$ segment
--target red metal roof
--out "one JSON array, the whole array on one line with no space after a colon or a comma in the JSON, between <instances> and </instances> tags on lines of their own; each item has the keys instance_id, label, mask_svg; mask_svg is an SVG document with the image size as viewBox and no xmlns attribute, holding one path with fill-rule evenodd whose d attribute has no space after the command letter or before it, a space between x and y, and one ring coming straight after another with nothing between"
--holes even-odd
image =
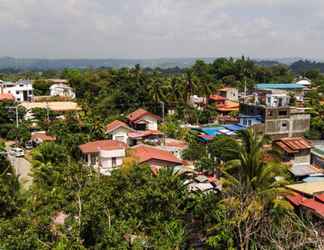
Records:
<instances>
[{"instance_id":1,"label":"red metal roof","mask_svg":"<svg viewBox=\"0 0 324 250\"><path fill-rule=\"evenodd\" d=\"M0 101L15 101L15 97L10 93L4 93L0 94Z\"/></svg>"},{"instance_id":2,"label":"red metal roof","mask_svg":"<svg viewBox=\"0 0 324 250\"><path fill-rule=\"evenodd\" d=\"M157 136L162 136L163 134L163 133L157 130L147 130L143 131L139 131L129 132L128 135L130 138L134 138L134 139L138 138L142 138L144 137L156 135Z\"/></svg>"},{"instance_id":3,"label":"red metal roof","mask_svg":"<svg viewBox=\"0 0 324 250\"><path fill-rule=\"evenodd\" d=\"M101 140L97 141L91 142L84 144L80 145L79 147L82 153L86 154L91 153L96 153L100 151L101 150L111 150L126 149L127 147L128 146L124 143L119 141L111 140Z\"/></svg>"},{"instance_id":4,"label":"red metal roof","mask_svg":"<svg viewBox=\"0 0 324 250\"><path fill-rule=\"evenodd\" d=\"M40 140L44 142L47 141L55 141L56 139L56 137L55 136L51 136L46 133L39 133L35 132L37 133L32 133L31 138L33 140Z\"/></svg>"},{"instance_id":5,"label":"red metal roof","mask_svg":"<svg viewBox=\"0 0 324 250\"><path fill-rule=\"evenodd\" d=\"M296 153L301 150L311 149L312 145L310 142L305 139L301 137L298 137L294 138L283 138L275 142L279 147L288 153Z\"/></svg>"},{"instance_id":6,"label":"red metal roof","mask_svg":"<svg viewBox=\"0 0 324 250\"><path fill-rule=\"evenodd\" d=\"M130 122L135 122L140 119L144 116L149 115L147 116L151 116L158 120L160 120L162 119L158 116L152 113L141 108L140 108L135 111L129 114L127 118L128 118Z\"/></svg>"},{"instance_id":7,"label":"red metal roof","mask_svg":"<svg viewBox=\"0 0 324 250\"><path fill-rule=\"evenodd\" d=\"M315 195L315 199L313 198L307 198L298 193L293 194L295 195L290 195L286 197L292 204L298 207L300 207L301 206L312 210L317 214L323 217L324 217L324 204L323 200L317 201L319 195L320 197L321 199L322 197L321 196L324 195L324 193L316 196Z\"/></svg>"},{"instance_id":8,"label":"red metal roof","mask_svg":"<svg viewBox=\"0 0 324 250\"><path fill-rule=\"evenodd\" d=\"M175 156L171 153L170 152L159 149L149 146L144 145L141 145L133 147L130 153L131 155L139 160L139 163L143 163L152 160L158 160L176 164L181 165L182 165L182 161Z\"/></svg>"},{"instance_id":9,"label":"red metal roof","mask_svg":"<svg viewBox=\"0 0 324 250\"><path fill-rule=\"evenodd\" d=\"M324 193L318 195L316 195L315 198L323 203L324 203Z\"/></svg>"},{"instance_id":10,"label":"red metal roof","mask_svg":"<svg viewBox=\"0 0 324 250\"><path fill-rule=\"evenodd\" d=\"M209 99L216 101L224 101L227 99L225 97L218 95L214 94L216 95L211 95L210 94Z\"/></svg>"},{"instance_id":11,"label":"red metal roof","mask_svg":"<svg viewBox=\"0 0 324 250\"><path fill-rule=\"evenodd\" d=\"M182 148L186 148L188 147L188 143L185 141L175 139L171 138L165 138L165 146L172 147Z\"/></svg>"},{"instance_id":12,"label":"red metal roof","mask_svg":"<svg viewBox=\"0 0 324 250\"><path fill-rule=\"evenodd\" d=\"M239 103L230 101L227 101L223 104L218 104L216 107L217 110L222 112L231 111L239 111L239 107L240 107Z\"/></svg>"},{"instance_id":13,"label":"red metal roof","mask_svg":"<svg viewBox=\"0 0 324 250\"><path fill-rule=\"evenodd\" d=\"M110 123L106 126L106 132L109 133L121 127L126 128L130 130L132 130L127 124L121 121L117 120L114 121Z\"/></svg>"}]
</instances>

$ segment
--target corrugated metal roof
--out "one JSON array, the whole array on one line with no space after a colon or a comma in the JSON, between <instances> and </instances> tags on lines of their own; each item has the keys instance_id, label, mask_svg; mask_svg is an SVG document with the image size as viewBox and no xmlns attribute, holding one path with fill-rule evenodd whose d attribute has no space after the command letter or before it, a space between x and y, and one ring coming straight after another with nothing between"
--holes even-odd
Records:
<instances>
[{"instance_id":1,"label":"corrugated metal roof","mask_svg":"<svg viewBox=\"0 0 324 250\"><path fill-rule=\"evenodd\" d=\"M304 87L304 86L299 84L293 83L261 83L256 85L256 89L260 90L271 89L303 89Z\"/></svg>"},{"instance_id":2,"label":"corrugated metal roof","mask_svg":"<svg viewBox=\"0 0 324 250\"><path fill-rule=\"evenodd\" d=\"M304 183L288 185L286 187L297 192L313 196L314 195L324 193L324 182L313 182L311 183Z\"/></svg>"},{"instance_id":3,"label":"corrugated metal roof","mask_svg":"<svg viewBox=\"0 0 324 250\"><path fill-rule=\"evenodd\" d=\"M147 115L152 117L156 119L157 120L161 120L161 117L158 116L148 111L141 108L138 109L133 112L129 114L127 118L128 118L130 122L136 122L138 120L142 118L142 117Z\"/></svg>"},{"instance_id":4,"label":"corrugated metal roof","mask_svg":"<svg viewBox=\"0 0 324 250\"><path fill-rule=\"evenodd\" d=\"M281 148L288 153L296 153L301 150L311 149L312 146L310 142L309 142L305 139L301 137L296 137L298 138L283 138L279 140L278 140L274 143L279 146Z\"/></svg>"},{"instance_id":5,"label":"corrugated metal roof","mask_svg":"<svg viewBox=\"0 0 324 250\"><path fill-rule=\"evenodd\" d=\"M99 152L101 150L109 150L126 149L127 147L128 146L124 143L119 141L111 140L101 140L97 141L91 142L84 144L80 145L79 147L82 153L86 154Z\"/></svg>"},{"instance_id":6,"label":"corrugated metal roof","mask_svg":"<svg viewBox=\"0 0 324 250\"><path fill-rule=\"evenodd\" d=\"M308 164L298 164L300 165L295 165L290 168L289 171L295 176L299 176L297 177L303 176L307 176L313 174L319 173L320 171L320 170Z\"/></svg>"}]
</instances>

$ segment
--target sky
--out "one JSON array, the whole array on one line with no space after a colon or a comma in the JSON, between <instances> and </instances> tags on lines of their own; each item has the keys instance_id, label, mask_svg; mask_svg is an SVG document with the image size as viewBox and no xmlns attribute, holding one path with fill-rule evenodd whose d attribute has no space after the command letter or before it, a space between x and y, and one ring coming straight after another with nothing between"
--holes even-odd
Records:
<instances>
[{"instance_id":1,"label":"sky","mask_svg":"<svg viewBox=\"0 0 324 250\"><path fill-rule=\"evenodd\" d=\"M299 57L316 58L324 58L324 0L319 0L0 0L0 57L5 56L24 58L160 58L239 56L243 55L255 58Z\"/></svg>"}]
</instances>

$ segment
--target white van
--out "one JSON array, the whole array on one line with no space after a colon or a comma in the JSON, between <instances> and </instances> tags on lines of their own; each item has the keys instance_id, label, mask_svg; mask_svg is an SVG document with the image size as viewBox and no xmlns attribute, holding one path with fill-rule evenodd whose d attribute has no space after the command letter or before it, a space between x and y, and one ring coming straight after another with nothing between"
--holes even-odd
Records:
<instances>
[{"instance_id":1,"label":"white van","mask_svg":"<svg viewBox=\"0 0 324 250\"><path fill-rule=\"evenodd\" d=\"M14 148L12 148L10 154L15 156L16 157L23 157L24 155L24 150L20 148L16 147Z\"/></svg>"}]
</instances>

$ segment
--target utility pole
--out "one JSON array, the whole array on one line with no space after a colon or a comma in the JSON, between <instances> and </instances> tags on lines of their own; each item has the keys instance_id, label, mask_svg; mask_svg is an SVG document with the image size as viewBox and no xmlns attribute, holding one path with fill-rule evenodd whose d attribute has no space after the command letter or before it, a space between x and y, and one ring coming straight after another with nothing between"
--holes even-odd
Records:
<instances>
[{"instance_id":1,"label":"utility pole","mask_svg":"<svg viewBox=\"0 0 324 250\"><path fill-rule=\"evenodd\" d=\"M164 123L165 117L165 103L162 101L160 101L160 102L162 109L162 120Z\"/></svg>"},{"instance_id":2,"label":"utility pole","mask_svg":"<svg viewBox=\"0 0 324 250\"><path fill-rule=\"evenodd\" d=\"M15 109L16 123L16 128L20 127L19 126L19 118L18 107L16 106L11 106L13 107L8 107L8 109Z\"/></svg>"}]
</instances>

